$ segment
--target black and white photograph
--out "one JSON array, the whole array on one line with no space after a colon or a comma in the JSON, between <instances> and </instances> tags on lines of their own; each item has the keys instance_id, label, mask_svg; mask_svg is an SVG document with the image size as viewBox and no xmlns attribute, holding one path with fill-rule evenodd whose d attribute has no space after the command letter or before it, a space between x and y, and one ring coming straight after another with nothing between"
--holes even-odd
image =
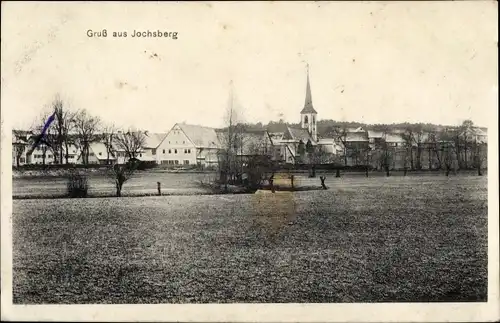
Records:
<instances>
[{"instance_id":1,"label":"black and white photograph","mask_svg":"<svg viewBox=\"0 0 500 323\"><path fill-rule=\"evenodd\" d=\"M500 319L498 233L498 5L496 1L174 2L3 2L1 21L1 126L2 320L274 322L493 321Z\"/></svg>"}]
</instances>

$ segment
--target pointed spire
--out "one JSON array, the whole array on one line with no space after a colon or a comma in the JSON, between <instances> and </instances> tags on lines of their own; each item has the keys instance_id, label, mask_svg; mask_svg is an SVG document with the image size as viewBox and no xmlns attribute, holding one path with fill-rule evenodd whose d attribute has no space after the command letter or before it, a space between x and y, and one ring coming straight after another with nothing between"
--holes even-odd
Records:
<instances>
[{"instance_id":1,"label":"pointed spire","mask_svg":"<svg viewBox=\"0 0 500 323\"><path fill-rule=\"evenodd\" d=\"M307 75L306 94L304 108L302 109L301 114L308 113L317 113L313 108L311 91L309 77L309 65L308 63L306 67L307 71Z\"/></svg>"}]
</instances>

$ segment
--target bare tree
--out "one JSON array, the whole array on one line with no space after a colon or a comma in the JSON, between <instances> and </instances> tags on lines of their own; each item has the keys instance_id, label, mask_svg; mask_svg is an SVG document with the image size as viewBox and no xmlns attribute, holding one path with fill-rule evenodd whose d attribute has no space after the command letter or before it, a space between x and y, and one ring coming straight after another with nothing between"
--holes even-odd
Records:
<instances>
[{"instance_id":1,"label":"bare tree","mask_svg":"<svg viewBox=\"0 0 500 323\"><path fill-rule=\"evenodd\" d=\"M439 141L440 135L440 133L436 132L430 132L428 137L429 155L431 155L433 151L436 157L437 164L437 168L440 169L442 168L442 158L440 153L441 151L441 146Z\"/></svg>"},{"instance_id":2,"label":"bare tree","mask_svg":"<svg viewBox=\"0 0 500 323\"><path fill-rule=\"evenodd\" d=\"M19 167L20 167L20 160L26 148L26 144L20 142L17 142L13 143L13 149L15 150L15 154L16 166Z\"/></svg>"},{"instance_id":3,"label":"bare tree","mask_svg":"<svg viewBox=\"0 0 500 323\"><path fill-rule=\"evenodd\" d=\"M413 148L414 138L413 131L412 127L407 127L402 135L404 142L405 147L408 152L407 154L408 154L410 165L411 170L415 169L414 165L413 154Z\"/></svg>"},{"instance_id":4,"label":"bare tree","mask_svg":"<svg viewBox=\"0 0 500 323\"><path fill-rule=\"evenodd\" d=\"M462 147L461 148L464 154L463 159L463 165L462 165L466 170L469 166L468 161L468 153L470 149L475 147L476 146L471 134L473 131L474 125L472 121L470 120L466 120L459 126L458 130L458 134L457 135L461 137L461 143ZM475 155L469 157L474 157L475 159Z\"/></svg>"},{"instance_id":5,"label":"bare tree","mask_svg":"<svg viewBox=\"0 0 500 323\"><path fill-rule=\"evenodd\" d=\"M101 138L106 148L107 156L106 160L106 164L109 165L110 163L110 157L114 155L114 147L113 149L114 138L116 134L116 127L112 124L110 124L103 127L102 132Z\"/></svg>"},{"instance_id":6,"label":"bare tree","mask_svg":"<svg viewBox=\"0 0 500 323\"><path fill-rule=\"evenodd\" d=\"M449 176L449 174L453 166L454 154L453 148L454 144L450 142L444 142L442 147L443 151L443 159L445 167L445 172L446 176Z\"/></svg>"},{"instance_id":7,"label":"bare tree","mask_svg":"<svg viewBox=\"0 0 500 323\"><path fill-rule=\"evenodd\" d=\"M336 141L340 142L343 148L343 152L344 166L347 166L347 152L348 148L347 137L347 128L343 126L338 126L336 127L331 127L327 132L327 136L329 137L333 137Z\"/></svg>"},{"instance_id":8,"label":"bare tree","mask_svg":"<svg viewBox=\"0 0 500 323\"><path fill-rule=\"evenodd\" d=\"M376 143L376 149L379 153L379 157L380 163L382 167L385 171L386 172L386 176L390 176L390 167L393 157L393 150L389 143L387 141L387 135L389 134L389 130L388 128L383 130L383 137L380 141Z\"/></svg>"},{"instance_id":9,"label":"bare tree","mask_svg":"<svg viewBox=\"0 0 500 323\"><path fill-rule=\"evenodd\" d=\"M138 155L142 152L142 148L144 147L146 138L145 132L137 130L130 129L126 132L118 132L113 138L116 143L117 147L124 151L125 155L129 159L136 159Z\"/></svg>"},{"instance_id":10,"label":"bare tree","mask_svg":"<svg viewBox=\"0 0 500 323\"><path fill-rule=\"evenodd\" d=\"M145 132L130 129L126 132L122 133L117 133L114 139L118 148L121 148L129 159L123 164L115 163L111 170L111 175L115 183L117 197L120 197L124 183L132 177L138 166L137 155L141 152L145 142Z\"/></svg>"},{"instance_id":11,"label":"bare tree","mask_svg":"<svg viewBox=\"0 0 500 323\"><path fill-rule=\"evenodd\" d=\"M243 141L245 127L243 124L243 117L234 95L233 83L231 80L230 85L230 93L228 105L224 117L224 123L225 127L218 133L220 148L218 156L219 164L219 181L224 184L225 191L228 191L228 182L234 180L238 168L237 159L238 150L241 149Z\"/></svg>"},{"instance_id":12,"label":"bare tree","mask_svg":"<svg viewBox=\"0 0 500 323\"><path fill-rule=\"evenodd\" d=\"M478 141L475 137L473 144L474 160L475 166L477 170L477 174L478 176L482 176L482 167L487 157L487 146L485 143Z\"/></svg>"},{"instance_id":13,"label":"bare tree","mask_svg":"<svg viewBox=\"0 0 500 323\"><path fill-rule=\"evenodd\" d=\"M411 168L414 169L414 167L419 170L422 169L422 155L424 139L424 128L422 124L413 124L407 126L403 135L405 142L411 143L412 148L410 156L410 160ZM413 146L417 147L416 148L416 165L414 165L413 154Z\"/></svg>"},{"instance_id":14,"label":"bare tree","mask_svg":"<svg viewBox=\"0 0 500 323\"><path fill-rule=\"evenodd\" d=\"M242 180L242 182L246 187L255 189L261 187L264 180L268 179L272 172L272 150L270 145L270 141L266 139L267 133L263 132L259 132L255 133L248 133L248 135L244 136L244 140L243 145L244 145L243 154L242 172L245 176Z\"/></svg>"},{"instance_id":15,"label":"bare tree","mask_svg":"<svg viewBox=\"0 0 500 323\"><path fill-rule=\"evenodd\" d=\"M98 132L100 124L100 119L91 115L84 109L75 114L73 121L75 130L77 134L75 142L81 150L82 161L85 166L89 164L90 145L98 140ZM68 154L68 150L66 148L66 159Z\"/></svg>"},{"instance_id":16,"label":"bare tree","mask_svg":"<svg viewBox=\"0 0 500 323\"><path fill-rule=\"evenodd\" d=\"M52 102L52 108L55 113L56 118L54 127L55 133L55 146L57 146L57 150L59 155L58 163L63 164L63 151L67 151L64 155L67 164L69 156L68 157L69 146L72 142L71 143L70 133L72 132L74 125L74 118L77 113L70 111L65 107L63 102L59 95L56 95L55 99Z\"/></svg>"},{"instance_id":17,"label":"bare tree","mask_svg":"<svg viewBox=\"0 0 500 323\"><path fill-rule=\"evenodd\" d=\"M457 129L448 129L441 132L439 137L440 143L440 149L442 153L442 161L445 167L445 175L448 176L454 166L454 161L457 160L457 165L458 167L460 162L459 155L459 148L456 147L457 143L456 141L457 137Z\"/></svg>"},{"instance_id":18,"label":"bare tree","mask_svg":"<svg viewBox=\"0 0 500 323\"><path fill-rule=\"evenodd\" d=\"M116 194L117 198L122 196L122 190L124 183L130 179L133 175L136 170L138 165L137 161L132 159L128 161L124 164L115 163L111 169L111 175L115 182Z\"/></svg>"}]
</instances>

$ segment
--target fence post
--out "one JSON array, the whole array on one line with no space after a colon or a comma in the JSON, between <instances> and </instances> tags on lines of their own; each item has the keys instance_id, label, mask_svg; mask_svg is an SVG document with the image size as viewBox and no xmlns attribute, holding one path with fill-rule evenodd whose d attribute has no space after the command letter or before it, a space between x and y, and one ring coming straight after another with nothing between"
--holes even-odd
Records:
<instances>
[{"instance_id":1,"label":"fence post","mask_svg":"<svg viewBox=\"0 0 500 323\"><path fill-rule=\"evenodd\" d=\"M275 193L274 184L273 186L274 178L274 174L270 177L269 182L272 193Z\"/></svg>"},{"instance_id":2,"label":"fence post","mask_svg":"<svg viewBox=\"0 0 500 323\"><path fill-rule=\"evenodd\" d=\"M290 177L291 181L291 186L293 190L294 188L294 176L293 173Z\"/></svg>"},{"instance_id":3,"label":"fence post","mask_svg":"<svg viewBox=\"0 0 500 323\"><path fill-rule=\"evenodd\" d=\"M326 190L327 188L325 184L326 176L320 176L321 184L322 188Z\"/></svg>"},{"instance_id":4,"label":"fence post","mask_svg":"<svg viewBox=\"0 0 500 323\"><path fill-rule=\"evenodd\" d=\"M161 183L159 182L157 182L157 185L158 195L161 196Z\"/></svg>"}]
</instances>

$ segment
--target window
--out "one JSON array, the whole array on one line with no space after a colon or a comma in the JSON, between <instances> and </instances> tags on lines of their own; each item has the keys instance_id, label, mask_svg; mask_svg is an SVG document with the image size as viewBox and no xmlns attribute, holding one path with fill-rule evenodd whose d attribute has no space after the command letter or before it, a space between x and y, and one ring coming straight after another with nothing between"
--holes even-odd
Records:
<instances>
[{"instance_id":1,"label":"window","mask_svg":"<svg viewBox=\"0 0 500 323\"><path fill-rule=\"evenodd\" d=\"M94 153L92 152L88 155L90 156L94 156Z\"/></svg>"},{"instance_id":2,"label":"window","mask_svg":"<svg viewBox=\"0 0 500 323\"><path fill-rule=\"evenodd\" d=\"M156 155L156 149L152 149L152 155Z\"/></svg>"},{"instance_id":3,"label":"window","mask_svg":"<svg viewBox=\"0 0 500 323\"><path fill-rule=\"evenodd\" d=\"M189 160L184 160L184 165L189 165Z\"/></svg>"},{"instance_id":4,"label":"window","mask_svg":"<svg viewBox=\"0 0 500 323\"><path fill-rule=\"evenodd\" d=\"M175 160L175 165L178 165L179 164L179 160Z\"/></svg>"},{"instance_id":5,"label":"window","mask_svg":"<svg viewBox=\"0 0 500 323\"><path fill-rule=\"evenodd\" d=\"M171 144L170 140L169 143L170 144Z\"/></svg>"},{"instance_id":6,"label":"window","mask_svg":"<svg viewBox=\"0 0 500 323\"><path fill-rule=\"evenodd\" d=\"M25 162L25 158L21 157L20 159L20 163L24 163Z\"/></svg>"},{"instance_id":7,"label":"window","mask_svg":"<svg viewBox=\"0 0 500 323\"><path fill-rule=\"evenodd\" d=\"M175 148L174 153L177 154L177 149L176 150Z\"/></svg>"},{"instance_id":8,"label":"window","mask_svg":"<svg viewBox=\"0 0 500 323\"><path fill-rule=\"evenodd\" d=\"M102 152L97 153L100 155L98 156L102 156Z\"/></svg>"},{"instance_id":9,"label":"window","mask_svg":"<svg viewBox=\"0 0 500 323\"><path fill-rule=\"evenodd\" d=\"M189 148L188 151L189 155L191 152L191 150Z\"/></svg>"},{"instance_id":10,"label":"window","mask_svg":"<svg viewBox=\"0 0 500 323\"><path fill-rule=\"evenodd\" d=\"M141 154L140 152L139 157L142 157L142 153Z\"/></svg>"},{"instance_id":11,"label":"window","mask_svg":"<svg viewBox=\"0 0 500 323\"><path fill-rule=\"evenodd\" d=\"M307 124L308 122L308 116L305 116L304 119L304 123Z\"/></svg>"},{"instance_id":12,"label":"window","mask_svg":"<svg viewBox=\"0 0 500 323\"><path fill-rule=\"evenodd\" d=\"M183 144L185 144L185 141L183 141Z\"/></svg>"},{"instance_id":13,"label":"window","mask_svg":"<svg viewBox=\"0 0 500 323\"><path fill-rule=\"evenodd\" d=\"M312 123L315 123L315 117L313 114L312 119Z\"/></svg>"},{"instance_id":14,"label":"window","mask_svg":"<svg viewBox=\"0 0 500 323\"><path fill-rule=\"evenodd\" d=\"M165 149L163 149L163 154L165 154ZM169 153L170 153L170 152L169 151Z\"/></svg>"},{"instance_id":15,"label":"window","mask_svg":"<svg viewBox=\"0 0 500 323\"><path fill-rule=\"evenodd\" d=\"M171 154L171 149L170 150L169 148L168 153Z\"/></svg>"}]
</instances>

